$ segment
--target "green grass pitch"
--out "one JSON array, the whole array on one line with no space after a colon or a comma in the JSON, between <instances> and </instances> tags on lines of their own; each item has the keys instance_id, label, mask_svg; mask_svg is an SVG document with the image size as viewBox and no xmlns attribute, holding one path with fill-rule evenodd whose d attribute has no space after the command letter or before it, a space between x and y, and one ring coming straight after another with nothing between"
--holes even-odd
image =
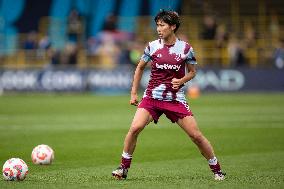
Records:
<instances>
[{"instance_id":1,"label":"green grass pitch","mask_svg":"<svg viewBox=\"0 0 284 189\"><path fill-rule=\"evenodd\" d=\"M124 137L128 129L136 108L129 105L129 96L104 96L85 94L66 95L62 94L53 95L41 94L4 95L0 97L0 159L1 167L8 158L15 157L22 158L29 165L29 174L23 182L10 182L0 179L0 188L18 188L22 189L43 188L53 189L62 188L153 188L227 188L284 188L284 93L239 93L235 94L204 94L198 99L190 100L190 104L200 127L204 134L211 142L227 176L226 180L222 182L214 181L207 164L197 149L178 126L171 123L163 116L157 126L152 123L144 130L140 136L127 181L115 181L111 176L111 171L119 165L120 157L122 150ZM33 148L39 144L49 144L55 151L55 162L50 166L37 166L32 164L30 156Z\"/></svg>"}]
</instances>

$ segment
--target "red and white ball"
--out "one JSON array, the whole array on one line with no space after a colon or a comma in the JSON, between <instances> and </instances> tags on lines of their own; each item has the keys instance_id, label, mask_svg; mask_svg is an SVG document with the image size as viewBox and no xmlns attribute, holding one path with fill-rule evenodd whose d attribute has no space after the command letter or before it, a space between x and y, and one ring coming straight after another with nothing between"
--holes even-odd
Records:
<instances>
[{"instance_id":1,"label":"red and white ball","mask_svg":"<svg viewBox=\"0 0 284 189\"><path fill-rule=\"evenodd\" d=\"M54 153L53 149L50 146L43 144L36 146L33 150L31 155L32 161L35 164L44 165L48 165L52 163L54 159Z\"/></svg>"},{"instance_id":2,"label":"red and white ball","mask_svg":"<svg viewBox=\"0 0 284 189\"><path fill-rule=\"evenodd\" d=\"M27 174L28 174L28 167L27 165L22 159L18 158L11 158L4 163L2 171L4 179L4 180L11 181L21 181L25 179Z\"/></svg>"}]
</instances>

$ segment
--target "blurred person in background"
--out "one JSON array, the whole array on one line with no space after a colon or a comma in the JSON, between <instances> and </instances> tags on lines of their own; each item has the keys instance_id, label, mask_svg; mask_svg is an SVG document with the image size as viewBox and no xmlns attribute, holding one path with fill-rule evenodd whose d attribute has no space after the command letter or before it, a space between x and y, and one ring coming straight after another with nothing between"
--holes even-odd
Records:
<instances>
[{"instance_id":1,"label":"blurred person in background","mask_svg":"<svg viewBox=\"0 0 284 189\"><path fill-rule=\"evenodd\" d=\"M28 33L26 39L24 40L23 47L26 50L34 50L38 48L37 33L34 31L32 31Z\"/></svg>"},{"instance_id":2,"label":"blurred person in background","mask_svg":"<svg viewBox=\"0 0 284 189\"><path fill-rule=\"evenodd\" d=\"M284 38L280 40L279 43L279 47L275 49L275 51L273 57L275 67L279 69L283 69L284 67Z\"/></svg>"},{"instance_id":3,"label":"blurred person in background","mask_svg":"<svg viewBox=\"0 0 284 189\"><path fill-rule=\"evenodd\" d=\"M216 45L219 49L220 48L226 47L228 40L228 33L226 27L226 25L225 24L222 24L218 25L218 26L216 30L215 41L216 39Z\"/></svg>"},{"instance_id":4,"label":"blurred person in background","mask_svg":"<svg viewBox=\"0 0 284 189\"><path fill-rule=\"evenodd\" d=\"M103 30L96 35L95 41L89 44L90 49L97 58L99 64L98 65L103 68L110 69L114 68L119 64L129 64L131 63L129 55L128 47L130 42L128 42L133 40L133 35L130 33L117 30L117 20L115 16L111 14L111 15L107 16L103 25Z\"/></svg>"},{"instance_id":5,"label":"blurred person in background","mask_svg":"<svg viewBox=\"0 0 284 189\"><path fill-rule=\"evenodd\" d=\"M109 14L111 15L107 16L104 22L103 26L103 30L106 31L110 31L115 32L117 28L117 19L115 15Z\"/></svg>"},{"instance_id":6,"label":"blurred person in background","mask_svg":"<svg viewBox=\"0 0 284 189\"><path fill-rule=\"evenodd\" d=\"M35 60L36 60L37 55L38 43L38 36L37 32L33 31L32 31L27 34L26 38L23 43L23 48L25 51L25 60L30 63L31 63Z\"/></svg>"},{"instance_id":7,"label":"blurred person in background","mask_svg":"<svg viewBox=\"0 0 284 189\"><path fill-rule=\"evenodd\" d=\"M77 64L78 52L78 46L74 43L67 43L63 52L62 60L62 64L65 65L73 66Z\"/></svg>"},{"instance_id":8,"label":"blurred person in background","mask_svg":"<svg viewBox=\"0 0 284 189\"><path fill-rule=\"evenodd\" d=\"M246 59L244 53L244 49L242 41L240 41L233 33L230 37L228 44L228 49L229 59L231 67L240 67L246 65Z\"/></svg>"},{"instance_id":9,"label":"blurred person in background","mask_svg":"<svg viewBox=\"0 0 284 189\"><path fill-rule=\"evenodd\" d=\"M45 50L49 48L51 45L51 41L48 35L45 35L41 38L40 39L38 45L39 49Z\"/></svg>"},{"instance_id":10,"label":"blurred person in background","mask_svg":"<svg viewBox=\"0 0 284 189\"><path fill-rule=\"evenodd\" d=\"M216 32L217 26L217 24L213 16L209 15L205 15L203 19L203 24L202 39L208 40L212 40L215 39Z\"/></svg>"},{"instance_id":11,"label":"blurred person in background","mask_svg":"<svg viewBox=\"0 0 284 189\"><path fill-rule=\"evenodd\" d=\"M98 57L99 63L99 65L103 68L105 68L110 69L115 67L118 61L118 60L121 50L116 43L112 35L106 35L106 34L100 37L100 43L95 51Z\"/></svg>"},{"instance_id":12,"label":"blurred person in background","mask_svg":"<svg viewBox=\"0 0 284 189\"><path fill-rule=\"evenodd\" d=\"M142 39L138 37L135 37L133 41L130 44L128 48L129 48L129 57L132 64L133 66L134 64L136 68L138 62L139 62L141 56L144 49L145 44L144 43Z\"/></svg>"},{"instance_id":13,"label":"blurred person in background","mask_svg":"<svg viewBox=\"0 0 284 189\"><path fill-rule=\"evenodd\" d=\"M78 11L76 9L72 9L68 17L68 25L67 23L68 29L68 37L69 41L74 43L78 43L79 41L80 36L83 34L83 24L81 16L80 16Z\"/></svg>"},{"instance_id":14,"label":"blurred person in background","mask_svg":"<svg viewBox=\"0 0 284 189\"><path fill-rule=\"evenodd\" d=\"M38 43L38 52L37 50L38 54L37 52L38 57L43 58L47 55L47 53L51 47L51 41L48 35L45 35L41 37Z\"/></svg>"},{"instance_id":15,"label":"blurred person in background","mask_svg":"<svg viewBox=\"0 0 284 189\"><path fill-rule=\"evenodd\" d=\"M47 55L50 60L50 63L47 68L53 68L55 66L59 66L61 62L61 54L60 50L52 49L54 48L49 48L47 52Z\"/></svg>"},{"instance_id":16,"label":"blurred person in background","mask_svg":"<svg viewBox=\"0 0 284 189\"><path fill-rule=\"evenodd\" d=\"M177 38L176 33L180 25L180 19L177 13L173 11L168 11L162 10L156 15L155 20L159 39L151 42L145 49L135 71L131 92L130 104L138 107L130 128L125 138L122 156L120 166L112 172L113 177L120 179L126 179L136 145L139 133L151 122L157 123L161 115L163 114L174 123L178 124L198 147L201 153L208 162L211 169L214 175L215 180L223 180L225 175L222 171L219 163L214 153L212 146L199 129L192 112L187 104L183 88L184 84L194 78L196 73L195 65L197 64L194 54L193 48L187 43ZM148 85L141 102L138 101L138 88L144 70L148 62L151 62L151 78Z\"/></svg>"},{"instance_id":17,"label":"blurred person in background","mask_svg":"<svg viewBox=\"0 0 284 189\"><path fill-rule=\"evenodd\" d=\"M246 48L255 48L256 46L256 41L257 35L256 37L256 32L255 30L252 22L246 21L244 25L244 44Z\"/></svg>"},{"instance_id":18,"label":"blurred person in background","mask_svg":"<svg viewBox=\"0 0 284 189\"><path fill-rule=\"evenodd\" d=\"M269 28L272 40L274 41L279 39L280 33L280 27L279 18L277 12L275 10L271 10L269 24Z\"/></svg>"}]
</instances>

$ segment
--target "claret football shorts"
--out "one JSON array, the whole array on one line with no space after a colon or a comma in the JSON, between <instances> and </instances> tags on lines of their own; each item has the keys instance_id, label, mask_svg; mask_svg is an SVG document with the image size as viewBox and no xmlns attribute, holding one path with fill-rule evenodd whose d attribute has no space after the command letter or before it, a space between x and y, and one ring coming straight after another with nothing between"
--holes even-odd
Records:
<instances>
[{"instance_id":1,"label":"claret football shorts","mask_svg":"<svg viewBox=\"0 0 284 189\"><path fill-rule=\"evenodd\" d=\"M165 101L148 98L146 97L145 99L144 97L138 106L138 108L143 108L147 110L152 116L154 120L155 123L157 123L159 118L162 114L165 114L167 118L171 120L174 123L178 121L178 119L181 119L187 116L193 116L193 114L189 108L188 104L186 102L170 101Z\"/></svg>"}]
</instances>

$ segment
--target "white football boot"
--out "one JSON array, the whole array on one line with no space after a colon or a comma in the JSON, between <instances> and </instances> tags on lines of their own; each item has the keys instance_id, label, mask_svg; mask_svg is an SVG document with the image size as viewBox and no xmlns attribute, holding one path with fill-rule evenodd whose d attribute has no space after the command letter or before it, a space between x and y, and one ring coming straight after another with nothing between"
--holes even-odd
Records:
<instances>
[{"instance_id":1,"label":"white football boot","mask_svg":"<svg viewBox=\"0 0 284 189\"><path fill-rule=\"evenodd\" d=\"M215 173L214 175L214 179L220 181L225 179L225 177L226 173L220 172L219 173Z\"/></svg>"},{"instance_id":2,"label":"white football boot","mask_svg":"<svg viewBox=\"0 0 284 189\"><path fill-rule=\"evenodd\" d=\"M124 179L128 178L127 177L128 169L125 169L121 167L118 167L117 169L112 172L112 176L117 179L119 180Z\"/></svg>"}]
</instances>

